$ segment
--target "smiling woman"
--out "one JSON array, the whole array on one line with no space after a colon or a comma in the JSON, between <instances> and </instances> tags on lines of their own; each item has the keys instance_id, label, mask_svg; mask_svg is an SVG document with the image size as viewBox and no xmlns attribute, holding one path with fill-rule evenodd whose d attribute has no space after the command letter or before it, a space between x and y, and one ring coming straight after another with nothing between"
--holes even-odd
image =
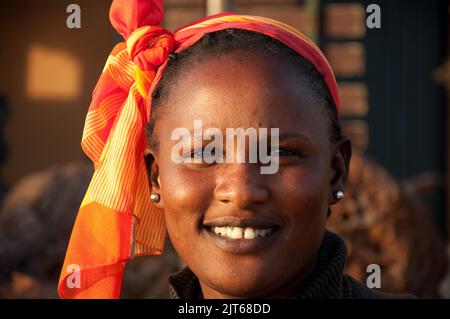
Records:
<instances>
[{"instance_id":1,"label":"smiling woman","mask_svg":"<svg viewBox=\"0 0 450 319\"><path fill-rule=\"evenodd\" d=\"M341 133L338 119L339 103L336 84L331 68L319 49L301 33L279 22L260 17L225 14L208 18L180 29L173 34L156 26L162 19L162 3L158 1L116 1L110 10L113 24L126 40L114 49L96 88L83 135L83 148L95 163L96 170L79 212L69 246L59 285L60 297L118 297L124 262L134 255L161 254L166 230L175 248L187 267L170 278L171 298L388 298L393 296L372 291L342 273L347 254L342 238L324 229L329 207L342 199L351 157L351 143ZM225 149L234 160L215 163L176 162L172 157L173 146L172 132L178 128L194 131L195 122L200 120L205 127L225 132L227 128L276 128L281 138L278 145L268 144L266 151L277 158L278 170L273 174L260 174L261 162L239 162L238 157L249 153L249 147ZM66 285L74 275L66 270L73 264L79 265L79 287ZM148 122L146 138L144 122Z\"/></svg>"}]
</instances>

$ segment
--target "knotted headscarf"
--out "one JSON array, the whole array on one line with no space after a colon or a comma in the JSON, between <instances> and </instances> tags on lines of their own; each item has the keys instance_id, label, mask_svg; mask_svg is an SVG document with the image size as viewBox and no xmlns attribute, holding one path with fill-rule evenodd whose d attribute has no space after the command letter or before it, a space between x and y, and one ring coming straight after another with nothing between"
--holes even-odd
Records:
<instances>
[{"instance_id":1,"label":"knotted headscarf","mask_svg":"<svg viewBox=\"0 0 450 319\"><path fill-rule=\"evenodd\" d=\"M206 34L230 28L240 29L262 33L283 43L307 59L321 74L337 109L339 105L337 86L331 67L322 53L304 34L278 21L261 17L226 13L209 17L179 29L174 34L159 26L163 18L163 0L113 0L110 15L111 24L126 40L116 45L109 57L93 93L93 97L87 115L81 145L84 151L94 163L95 170L78 213L67 251L58 286L59 295L63 298L118 298L124 269L126 261L135 256L162 253L166 232L163 211L152 204L144 157L144 150L146 146L145 127L150 120L151 94L164 72L168 56L172 52L178 53L194 44Z\"/></svg>"}]
</instances>

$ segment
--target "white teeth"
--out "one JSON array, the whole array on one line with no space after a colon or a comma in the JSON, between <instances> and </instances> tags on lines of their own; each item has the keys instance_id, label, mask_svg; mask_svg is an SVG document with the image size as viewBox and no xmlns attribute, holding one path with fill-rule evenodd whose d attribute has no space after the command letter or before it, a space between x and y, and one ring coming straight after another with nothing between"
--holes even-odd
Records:
<instances>
[{"instance_id":1,"label":"white teeth","mask_svg":"<svg viewBox=\"0 0 450 319\"><path fill-rule=\"evenodd\" d=\"M251 228L247 228L249 227L245 228L244 237L246 239L254 239L255 237L254 230Z\"/></svg>"},{"instance_id":2,"label":"white teeth","mask_svg":"<svg viewBox=\"0 0 450 319\"><path fill-rule=\"evenodd\" d=\"M228 236L232 238L233 239L241 239L243 236L243 232L242 228L238 227L237 227L233 228L233 229L231 233L232 234Z\"/></svg>"},{"instance_id":3,"label":"white teeth","mask_svg":"<svg viewBox=\"0 0 450 319\"><path fill-rule=\"evenodd\" d=\"M268 235L272 232L271 228L262 229L258 229L250 227L243 228L239 227L228 227L212 227L215 234L219 235L233 239L240 239L244 238L249 240L254 239L258 237L264 237Z\"/></svg>"}]
</instances>

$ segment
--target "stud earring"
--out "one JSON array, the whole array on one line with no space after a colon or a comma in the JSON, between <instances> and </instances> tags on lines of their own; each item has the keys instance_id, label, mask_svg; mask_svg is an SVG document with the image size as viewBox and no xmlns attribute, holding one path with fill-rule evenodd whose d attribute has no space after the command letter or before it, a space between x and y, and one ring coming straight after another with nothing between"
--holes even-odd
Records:
<instances>
[{"instance_id":1,"label":"stud earring","mask_svg":"<svg viewBox=\"0 0 450 319\"><path fill-rule=\"evenodd\" d=\"M160 195L156 193L152 193L150 197L151 201L155 203L161 202L160 201Z\"/></svg>"},{"instance_id":2,"label":"stud earring","mask_svg":"<svg viewBox=\"0 0 450 319\"><path fill-rule=\"evenodd\" d=\"M339 200L343 198L344 196L344 192L341 190L339 190L335 192L334 195L335 199Z\"/></svg>"}]
</instances>

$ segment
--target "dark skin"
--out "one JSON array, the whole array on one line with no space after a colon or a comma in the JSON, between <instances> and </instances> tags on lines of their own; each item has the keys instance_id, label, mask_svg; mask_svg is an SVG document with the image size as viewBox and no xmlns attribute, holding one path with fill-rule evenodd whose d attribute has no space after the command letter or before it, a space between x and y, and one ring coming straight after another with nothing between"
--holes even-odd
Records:
<instances>
[{"instance_id":1,"label":"dark skin","mask_svg":"<svg viewBox=\"0 0 450 319\"><path fill-rule=\"evenodd\" d=\"M343 138L336 143L330 143L330 126L323 106L318 105L305 81L292 70L292 65L273 58L268 64L268 58L232 53L221 57L209 58L180 74L157 111L157 120L153 135L159 142L158 149L146 148L146 156L151 191L160 194L161 200L157 205L164 210L168 234L178 254L199 279L204 298L285 298L295 293L305 276L313 268L324 233L328 206L338 202L333 195L337 190L344 190L351 156L351 145L349 139ZM259 163L175 164L171 159L171 149L177 142L170 139L171 131L179 126L193 130L194 120L203 120L203 128L216 127L225 132L225 128L280 128L280 135L289 135L280 139L279 171L271 175L261 175ZM222 250L211 242L205 234L204 222L213 218L230 215L241 217L261 216L276 221L280 226L275 240L264 249L252 254L235 254Z\"/></svg>"}]
</instances>

